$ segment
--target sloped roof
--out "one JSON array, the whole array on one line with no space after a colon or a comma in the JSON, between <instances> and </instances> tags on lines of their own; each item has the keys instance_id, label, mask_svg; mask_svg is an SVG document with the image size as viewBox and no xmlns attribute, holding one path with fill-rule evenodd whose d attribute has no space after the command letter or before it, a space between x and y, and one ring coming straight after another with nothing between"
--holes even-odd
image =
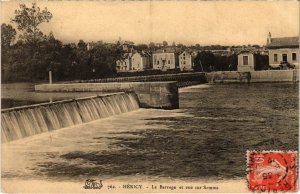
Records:
<instances>
[{"instance_id":1,"label":"sloped roof","mask_svg":"<svg viewBox=\"0 0 300 194\"><path fill-rule=\"evenodd\" d=\"M167 48L163 49L159 49L153 52L154 53L175 53L176 52L175 49Z\"/></svg>"},{"instance_id":2,"label":"sloped roof","mask_svg":"<svg viewBox=\"0 0 300 194\"><path fill-rule=\"evenodd\" d=\"M270 43L266 46L269 48L284 48L295 47L299 47L299 37L283 37L279 38L271 38L271 43Z\"/></svg>"},{"instance_id":3,"label":"sloped roof","mask_svg":"<svg viewBox=\"0 0 300 194\"><path fill-rule=\"evenodd\" d=\"M251 49L247 50L245 49L240 51L236 54L238 55L240 54L247 53L256 54L256 51L254 50L249 50Z\"/></svg>"}]
</instances>

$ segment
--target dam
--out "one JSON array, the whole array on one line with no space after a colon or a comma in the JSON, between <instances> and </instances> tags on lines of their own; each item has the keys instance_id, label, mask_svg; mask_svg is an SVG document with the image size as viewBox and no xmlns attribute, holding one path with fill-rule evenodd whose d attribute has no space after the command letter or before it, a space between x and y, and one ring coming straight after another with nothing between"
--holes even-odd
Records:
<instances>
[{"instance_id":1,"label":"dam","mask_svg":"<svg viewBox=\"0 0 300 194\"><path fill-rule=\"evenodd\" d=\"M2 109L1 120L1 127L2 143L8 142L14 140L19 139L41 133L89 122L95 120L108 117L135 110L139 108L139 103L137 97L134 93L117 93L108 95L96 96L67 100L59 101L51 103L45 103L14 108Z\"/></svg>"}]
</instances>

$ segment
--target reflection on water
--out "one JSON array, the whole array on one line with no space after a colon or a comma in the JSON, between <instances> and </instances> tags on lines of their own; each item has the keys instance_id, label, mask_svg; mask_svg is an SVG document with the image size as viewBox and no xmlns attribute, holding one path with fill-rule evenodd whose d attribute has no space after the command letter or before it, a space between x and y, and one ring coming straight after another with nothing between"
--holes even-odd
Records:
<instances>
[{"instance_id":1,"label":"reflection on water","mask_svg":"<svg viewBox=\"0 0 300 194\"><path fill-rule=\"evenodd\" d=\"M152 177L167 177L183 179L206 179L245 178L246 150L297 150L298 146L298 85L288 84L276 84L260 84L240 85L236 84L224 85L215 85L200 88L194 87L186 89L180 93L180 109L171 111L150 109L142 109L110 118L34 136L3 145L3 177L17 177L21 178L30 177L42 177L67 179L71 177L82 178L91 177L119 176L126 175Z\"/></svg>"}]
</instances>

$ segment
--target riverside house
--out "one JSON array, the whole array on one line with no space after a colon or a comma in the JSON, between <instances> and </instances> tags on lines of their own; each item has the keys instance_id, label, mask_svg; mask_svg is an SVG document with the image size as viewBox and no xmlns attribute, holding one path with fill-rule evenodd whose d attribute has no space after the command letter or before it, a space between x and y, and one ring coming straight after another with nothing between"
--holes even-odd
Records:
<instances>
[{"instance_id":1,"label":"riverside house","mask_svg":"<svg viewBox=\"0 0 300 194\"><path fill-rule=\"evenodd\" d=\"M269 65L273 67L280 67L280 65L285 64L295 66L298 70L299 66L299 53L300 55L299 46L299 37L289 37L275 38L271 38L271 34L269 32L269 36L267 42L267 47L269 51Z\"/></svg>"},{"instance_id":2,"label":"riverside house","mask_svg":"<svg viewBox=\"0 0 300 194\"><path fill-rule=\"evenodd\" d=\"M192 70L193 66L193 58L195 57L193 57L191 52L185 51L183 52L179 55L179 67L181 71L188 70Z\"/></svg>"},{"instance_id":3,"label":"riverside house","mask_svg":"<svg viewBox=\"0 0 300 194\"><path fill-rule=\"evenodd\" d=\"M150 69L151 67L151 54L148 52L143 51L141 52L137 52L132 55L131 62L131 66L130 70L138 71L142 71L146 69Z\"/></svg>"},{"instance_id":4,"label":"riverside house","mask_svg":"<svg viewBox=\"0 0 300 194\"><path fill-rule=\"evenodd\" d=\"M152 56L153 60L153 69L157 69L165 71L168 70L172 69L176 69L177 67L178 61L177 56L178 56L175 51L176 50L168 49L161 49L163 50L158 50L154 52L153 52Z\"/></svg>"},{"instance_id":5,"label":"riverside house","mask_svg":"<svg viewBox=\"0 0 300 194\"><path fill-rule=\"evenodd\" d=\"M120 59L116 61L116 68L117 72L125 72L130 70L132 69L131 65L132 67L131 57L132 59L132 53L125 53Z\"/></svg>"}]
</instances>

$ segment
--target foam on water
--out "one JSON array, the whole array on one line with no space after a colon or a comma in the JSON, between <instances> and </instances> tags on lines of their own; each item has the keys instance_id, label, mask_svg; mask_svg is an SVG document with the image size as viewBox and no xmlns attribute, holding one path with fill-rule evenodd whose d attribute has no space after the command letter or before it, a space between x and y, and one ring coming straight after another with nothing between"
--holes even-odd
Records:
<instances>
[{"instance_id":1,"label":"foam on water","mask_svg":"<svg viewBox=\"0 0 300 194\"><path fill-rule=\"evenodd\" d=\"M1 116L2 122L1 121L2 132L2 142L7 142L45 132L76 125L111 116L135 110L139 108L138 100L135 94L131 93L121 93L113 95L101 96L88 98L65 102L60 103L48 104L45 106L37 106L19 109L18 108L5 111L2 112Z\"/></svg>"}]
</instances>

